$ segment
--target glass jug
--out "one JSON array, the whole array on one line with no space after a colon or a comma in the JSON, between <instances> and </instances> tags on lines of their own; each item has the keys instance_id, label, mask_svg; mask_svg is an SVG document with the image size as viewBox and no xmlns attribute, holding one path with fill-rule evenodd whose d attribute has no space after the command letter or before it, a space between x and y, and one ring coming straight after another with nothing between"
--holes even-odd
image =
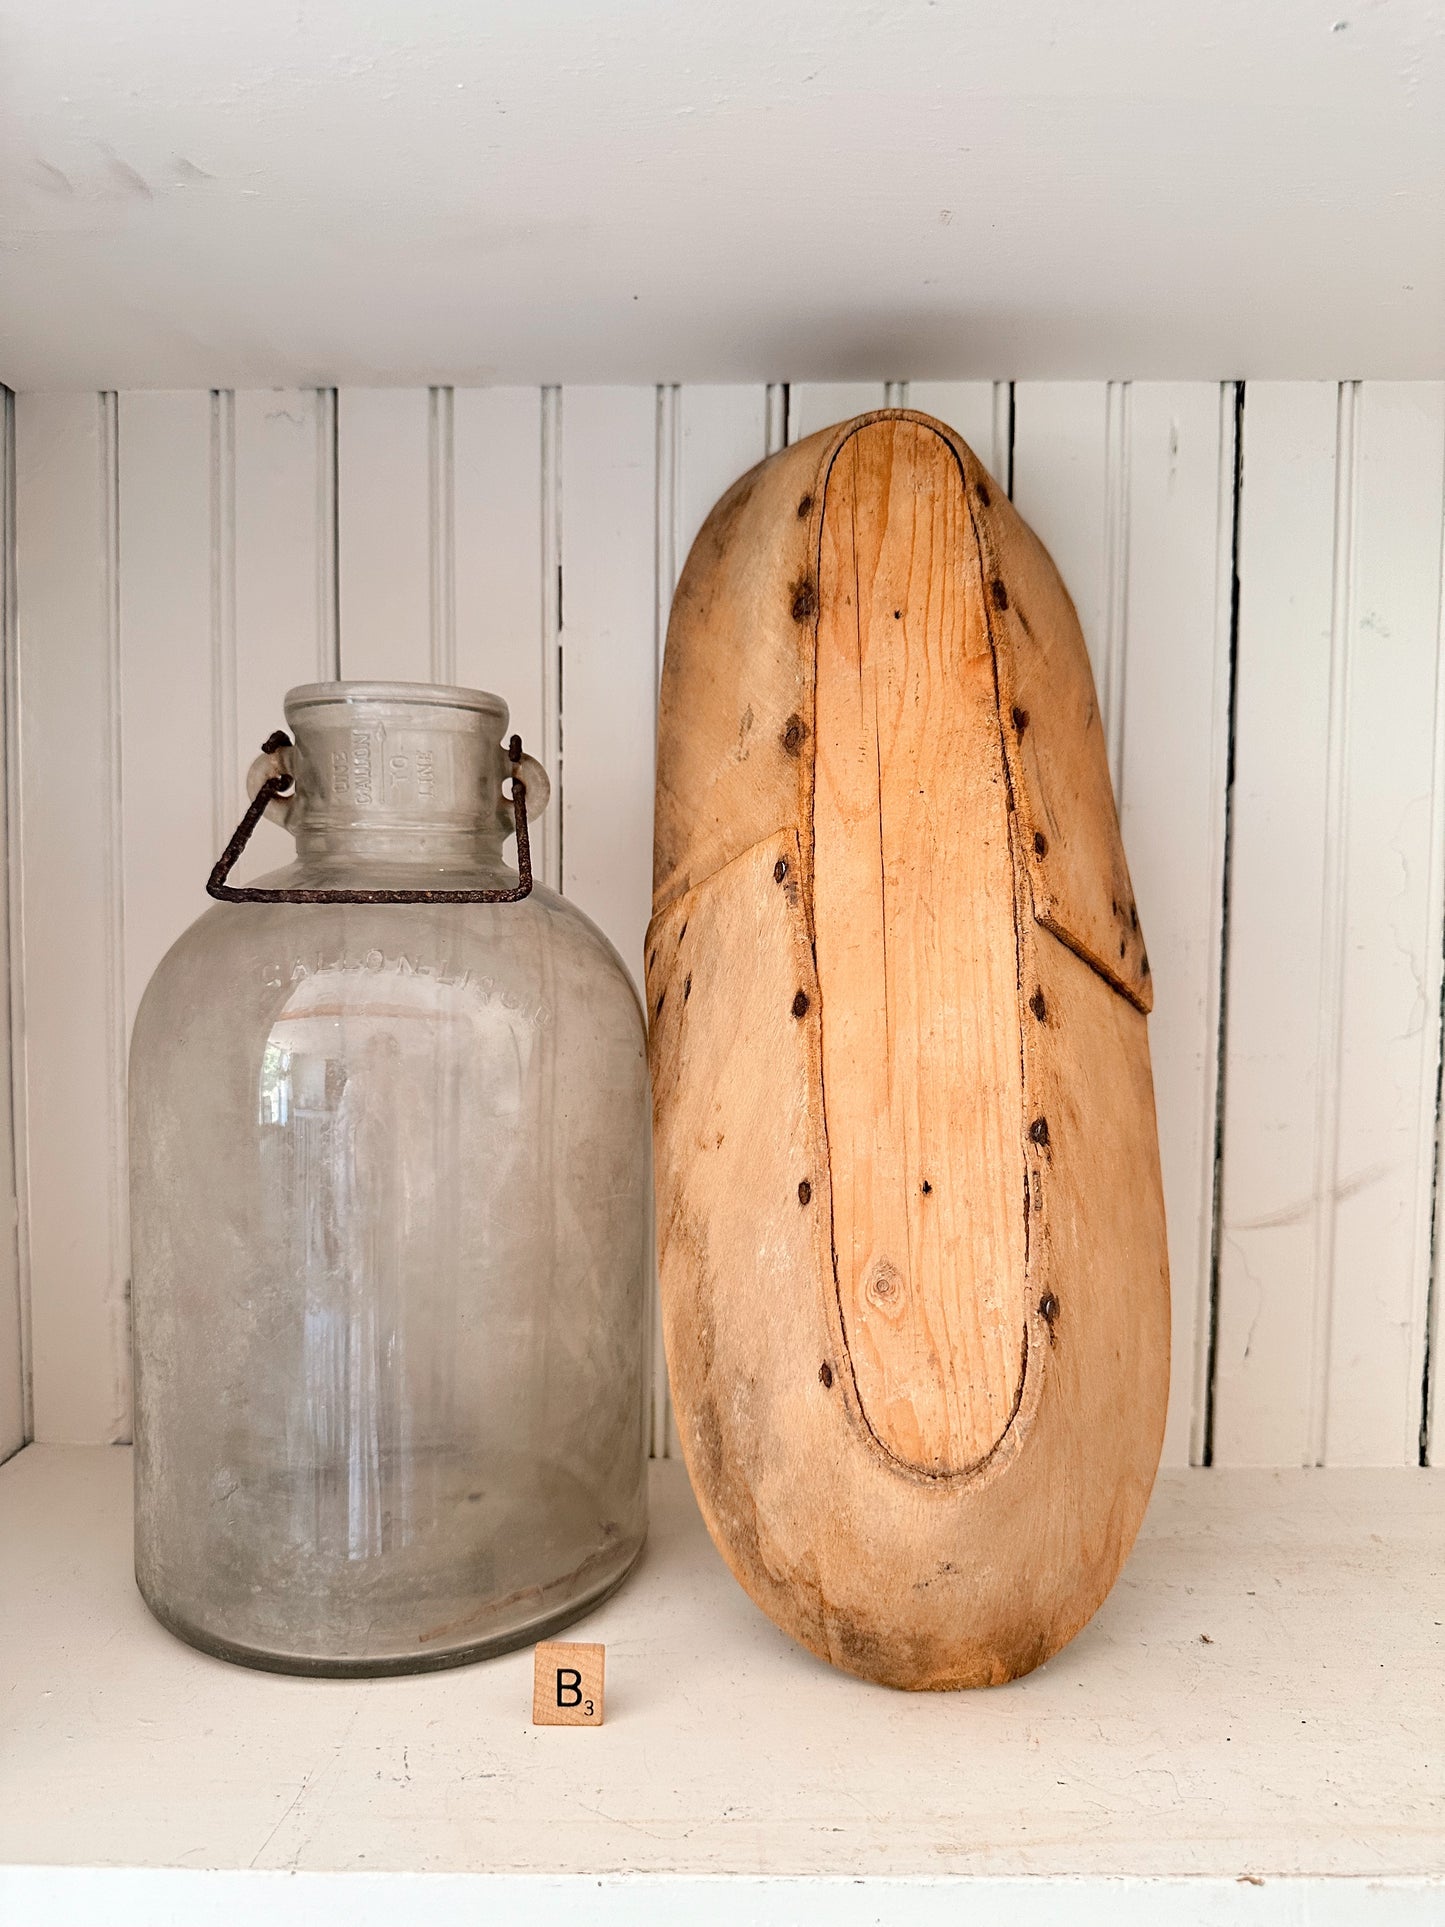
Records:
<instances>
[{"instance_id":1,"label":"glass jug","mask_svg":"<svg viewBox=\"0 0 1445 1927\"><path fill-rule=\"evenodd\" d=\"M286 1672L378 1674L450 1666L545 1636L605 1597L624 1577L644 1541L649 1108L642 1014L622 960L575 905L529 880L524 817L547 801L546 775L505 736L506 705L481 691L421 685L335 682L292 690L284 706L296 743L274 736L251 773L252 808L212 880L212 895L263 808L296 836L296 862L206 912L172 947L147 988L134 1029L130 1079L137 1583L156 1617L187 1640L220 1656ZM503 838L517 828L522 881L503 864Z\"/></svg>"}]
</instances>

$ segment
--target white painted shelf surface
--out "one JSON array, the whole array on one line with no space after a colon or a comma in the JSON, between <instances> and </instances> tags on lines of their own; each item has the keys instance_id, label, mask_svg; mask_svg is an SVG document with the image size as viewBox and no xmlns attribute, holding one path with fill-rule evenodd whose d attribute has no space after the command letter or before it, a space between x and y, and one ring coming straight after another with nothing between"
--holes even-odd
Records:
<instances>
[{"instance_id":1,"label":"white painted shelf surface","mask_svg":"<svg viewBox=\"0 0 1445 1927\"><path fill-rule=\"evenodd\" d=\"M1164 0L1061 6L1054 0L843 0L792 8L767 0L642 0L478 7L473 0L264 0L201 10L183 0L0 0L6 107L0 129L0 378L17 388L614 380L858 379L875 373L1073 375L1438 375L1445 257L1439 245L1445 158L1445 51L1437 0Z\"/></svg>"},{"instance_id":2,"label":"white painted shelf surface","mask_svg":"<svg viewBox=\"0 0 1445 1927\"><path fill-rule=\"evenodd\" d=\"M409 1681L313 1682L245 1672L191 1651L151 1621L130 1579L129 1451L112 1447L30 1446L0 1470L0 1918L10 1927L104 1919L109 1927L204 1921L605 1921L910 1921L1103 1921L1438 1922L1445 1914L1445 1470L1194 1470L1163 1473L1135 1556L1097 1619L1048 1666L1009 1687L963 1695L905 1696L834 1672L784 1639L737 1588L707 1538L678 1462L653 1465L653 1532L639 1571L579 1634L608 1644L608 1723L599 1731L531 1727L531 1652Z\"/></svg>"}]
</instances>

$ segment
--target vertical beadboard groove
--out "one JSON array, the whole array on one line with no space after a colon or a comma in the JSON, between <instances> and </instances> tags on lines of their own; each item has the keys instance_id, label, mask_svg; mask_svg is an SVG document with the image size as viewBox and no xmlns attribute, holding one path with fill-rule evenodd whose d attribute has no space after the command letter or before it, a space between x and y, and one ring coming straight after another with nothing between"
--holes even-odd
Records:
<instances>
[{"instance_id":1,"label":"vertical beadboard groove","mask_svg":"<svg viewBox=\"0 0 1445 1927\"><path fill-rule=\"evenodd\" d=\"M541 417L541 451L543 714L543 743L540 758L551 773L553 791L549 810L550 826L543 858L543 881L551 888L561 891L563 874L564 803L566 778L563 739L562 399L560 386L543 387Z\"/></svg>"},{"instance_id":2,"label":"vertical beadboard groove","mask_svg":"<svg viewBox=\"0 0 1445 1927\"><path fill-rule=\"evenodd\" d=\"M1130 395L1129 383L1109 382L1106 404L1103 649L1104 659L1100 693L1105 723L1108 759L1117 805L1122 813L1123 805L1126 660L1128 629Z\"/></svg>"},{"instance_id":3,"label":"vertical beadboard groove","mask_svg":"<svg viewBox=\"0 0 1445 1927\"><path fill-rule=\"evenodd\" d=\"M1312 1464L1325 1465L1328 1439L1328 1401L1335 1278L1336 1194L1339 1178L1345 956L1348 892L1349 662L1353 628L1355 529L1358 488L1356 420L1360 384L1344 381L1338 390L1326 759L1325 770L1324 879L1320 933L1320 992L1317 1043L1318 1082L1314 1135L1315 1163L1313 1244L1315 1284L1311 1335L1307 1448Z\"/></svg>"},{"instance_id":4,"label":"vertical beadboard groove","mask_svg":"<svg viewBox=\"0 0 1445 1927\"><path fill-rule=\"evenodd\" d=\"M1096 655L1116 733L1112 741L1120 824L1154 972L1156 1003L1150 1034L1173 1300L1170 1401L1163 1450L1164 1464L1179 1467L1198 1456L1213 1247L1215 1092L1218 1060L1218 961L1228 728L1227 659L1232 548L1232 417L1222 413L1219 384L1141 382L1111 406L1101 384L1095 396L1063 395L1056 401L1062 423L1073 420L1082 493L1092 486L1094 507L1064 494L1046 507L1085 584L1093 556L1064 517L1074 514L1097 546ZM1039 463L1040 398L1032 397L1025 457L1030 474ZM1098 427L1097 461L1089 460L1090 424Z\"/></svg>"},{"instance_id":5,"label":"vertical beadboard groove","mask_svg":"<svg viewBox=\"0 0 1445 1927\"><path fill-rule=\"evenodd\" d=\"M1442 1258L1442 1163L1445 1159L1445 937L1440 882L1445 863L1445 698L1445 495L1442 491L1441 566L1436 632L1435 780L1432 829L1432 929L1440 935L1442 972L1438 1010L1440 1033L1434 1096L1435 1108L1429 1258L1421 1374L1418 1458L1421 1467L1445 1465L1445 1296L1441 1278Z\"/></svg>"},{"instance_id":6,"label":"vertical beadboard groove","mask_svg":"<svg viewBox=\"0 0 1445 1927\"><path fill-rule=\"evenodd\" d=\"M789 419L789 404L790 392L788 383L773 383L766 386L766 433L765 454L773 454L787 446L790 438Z\"/></svg>"},{"instance_id":7,"label":"vertical beadboard groove","mask_svg":"<svg viewBox=\"0 0 1445 1927\"><path fill-rule=\"evenodd\" d=\"M106 810L105 845L107 906L105 971L107 996L108 1182L108 1222L111 1270L108 1318L111 1370L112 1410L105 1416L105 1437L113 1443L129 1443L130 1314L129 1310L128 1165L126 1102L127 1046L125 948L122 671L121 660L120 450L118 394L105 390L99 395L105 696L107 727L105 781Z\"/></svg>"},{"instance_id":8,"label":"vertical beadboard groove","mask_svg":"<svg viewBox=\"0 0 1445 1927\"><path fill-rule=\"evenodd\" d=\"M317 681L335 680L340 676L339 621L340 589L339 566L339 479L338 400L336 388L317 389L317 574L316 591Z\"/></svg>"},{"instance_id":9,"label":"vertical beadboard groove","mask_svg":"<svg viewBox=\"0 0 1445 1927\"><path fill-rule=\"evenodd\" d=\"M1247 392L1244 382L1220 384L1220 451L1216 530L1217 561L1214 714L1224 716L1225 728L1214 737L1210 787L1223 801L1210 858L1209 897L1219 910L1211 925L1206 968L1209 1000L1206 1025L1215 1045L1208 1065L1207 1110L1208 1128L1203 1137L1204 1167L1200 1172L1201 1194L1210 1204L1201 1220L1194 1335L1194 1370L1191 1393L1190 1464L1207 1467L1213 1462L1213 1422L1219 1315L1223 1143L1228 992L1229 890L1240 596L1239 553L1243 482L1243 423Z\"/></svg>"},{"instance_id":10,"label":"vertical beadboard groove","mask_svg":"<svg viewBox=\"0 0 1445 1927\"><path fill-rule=\"evenodd\" d=\"M210 429L211 643L213 841L217 851L223 848L234 826L240 785L236 739L237 693L235 467L235 399L232 391L212 391Z\"/></svg>"},{"instance_id":11,"label":"vertical beadboard groove","mask_svg":"<svg viewBox=\"0 0 1445 1927\"><path fill-rule=\"evenodd\" d=\"M680 392L677 384L658 385L657 394L655 623L654 637L656 678L660 682L668 621L680 558L680 515L679 486L681 463L681 423Z\"/></svg>"},{"instance_id":12,"label":"vertical beadboard groove","mask_svg":"<svg viewBox=\"0 0 1445 1927\"><path fill-rule=\"evenodd\" d=\"M428 438L428 487L430 666L432 681L450 684L456 681L454 394L450 387L433 387L429 391Z\"/></svg>"},{"instance_id":13,"label":"vertical beadboard groove","mask_svg":"<svg viewBox=\"0 0 1445 1927\"><path fill-rule=\"evenodd\" d=\"M655 479L656 534L654 594L654 689L660 684L667 627L679 563L681 452L681 395L676 383L657 387ZM655 1224L648 1238L652 1256L650 1296L652 1375L650 1414L650 1454L655 1459L669 1458L672 1429L670 1390L663 1338L656 1260ZM656 710L654 705L653 740L656 734ZM649 769L646 780L653 781L653 771ZM649 1215L654 1209L649 1196Z\"/></svg>"},{"instance_id":14,"label":"vertical beadboard groove","mask_svg":"<svg viewBox=\"0 0 1445 1927\"><path fill-rule=\"evenodd\" d=\"M14 1199L13 1254L13 1307L0 1309L10 1319L14 1358L9 1365L0 1355L0 1370L8 1371L16 1406L10 1422L0 1433L0 1459L34 1438L34 1413L31 1332L31 1295L26 1177L23 931L20 884L20 784L19 777L15 395L0 385L0 674L3 678L4 729L5 885L1 899L5 913L6 1022L8 1026L8 1089L3 1093L10 1124L10 1173Z\"/></svg>"},{"instance_id":15,"label":"vertical beadboard groove","mask_svg":"<svg viewBox=\"0 0 1445 1927\"><path fill-rule=\"evenodd\" d=\"M993 384L993 432L990 471L1003 485L1008 496L1012 499L1014 487L1015 387L1012 381L998 381Z\"/></svg>"},{"instance_id":16,"label":"vertical beadboard groove","mask_svg":"<svg viewBox=\"0 0 1445 1927\"><path fill-rule=\"evenodd\" d=\"M1439 1367L1442 1332L1440 1272L1440 1207L1442 1140L1442 1092L1445 1088L1445 1048L1437 1066L1435 1148L1433 1171L1429 1277L1425 1315L1425 1339L1421 1370L1418 1463L1423 1469L1445 1463L1445 1446L1441 1445L1445 1430L1440 1414ZM1442 1044L1445 1044L1445 980L1442 980L1441 1008Z\"/></svg>"},{"instance_id":17,"label":"vertical beadboard groove","mask_svg":"<svg viewBox=\"0 0 1445 1927\"><path fill-rule=\"evenodd\" d=\"M1423 1337L1416 1453L1422 1468L1445 1462L1445 1419L1438 1387L1441 1367L1441 1182L1445 1132L1442 1098L1445 1094L1445 451L1442 447L1442 496L1439 520L1440 562L1437 585L1427 928L1434 942L1433 957L1439 978L1435 999L1437 1042L1433 1088L1422 1084L1418 1130L1421 1149L1428 1145L1430 1154L1417 1174L1414 1244L1418 1277L1423 1278L1423 1301L1416 1309Z\"/></svg>"}]
</instances>

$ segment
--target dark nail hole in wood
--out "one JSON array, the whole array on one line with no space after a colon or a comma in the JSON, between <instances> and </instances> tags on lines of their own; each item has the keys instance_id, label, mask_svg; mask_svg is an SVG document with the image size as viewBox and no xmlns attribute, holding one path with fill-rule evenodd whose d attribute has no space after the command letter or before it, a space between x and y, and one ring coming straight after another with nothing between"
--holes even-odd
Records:
<instances>
[{"instance_id":1,"label":"dark nail hole in wood","mask_svg":"<svg viewBox=\"0 0 1445 1927\"><path fill-rule=\"evenodd\" d=\"M791 755L796 755L807 734L806 726L796 713L787 718L782 738L784 750Z\"/></svg>"},{"instance_id":2,"label":"dark nail hole in wood","mask_svg":"<svg viewBox=\"0 0 1445 1927\"><path fill-rule=\"evenodd\" d=\"M1029 1007L1036 1019L1042 1022L1046 1019L1047 1011L1046 1001L1041 988L1036 988L1029 1000Z\"/></svg>"},{"instance_id":3,"label":"dark nail hole in wood","mask_svg":"<svg viewBox=\"0 0 1445 1927\"><path fill-rule=\"evenodd\" d=\"M1047 1147L1050 1141L1049 1127L1046 1118L1039 1117L1029 1126L1029 1137L1036 1146Z\"/></svg>"},{"instance_id":4,"label":"dark nail hole in wood","mask_svg":"<svg viewBox=\"0 0 1445 1927\"><path fill-rule=\"evenodd\" d=\"M804 495L799 502L797 510L797 519L804 519L810 512L813 506L813 498L810 493Z\"/></svg>"},{"instance_id":5,"label":"dark nail hole in wood","mask_svg":"<svg viewBox=\"0 0 1445 1927\"><path fill-rule=\"evenodd\" d=\"M1012 718L1016 733L1021 738L1027 729L1029 721L1029 713L1016 705L1012 710Z\"/></svg>"},{"instance_id":6,"label":"dark nail hole in wood","mask_svg":"<svg viewBox=\"0 0 1445 1927\"><path fill-rule=\"evenodd\" d=\"M1006 610L1009 606L1009 600L1006 586L1000 578L993 578L990 583L990 591L995 607L1000 610Z\"/></svg>"},{"instance_id":7,"label":"dark nail hole in wood","mask_svg":"<svg viewBox=\"0 0 1445 1927\"><path fill-rule=\"evenodd\" d=\"M1036 855L1043 857L1047 852L1048 847L1047 840L1041 832L1035 832L1033 839L1033 845Z\"/></svg>"},{"instance_id":8,"label":"dark nail hole in wood","mask_svg":"<svg viewBox=\"0 0 1445 1927\"><path fill-rule=\"evenodd\" d=\"M806 1206L811 1202L812 1190L810 1182L805 1179L798 1184L797 1193L800 1205Z\"/></svg>"},{"instance_id":9,"label":"dark nail hole in wood","mask_svg":"<svg viewBox=\"0 0 1445 1927\"><path fill-rule=\"evenodd\" d=\"M791 1011L794 1017L800 1019L805 1015L809 1007L809 1000L805 992L800 989L796 994L792 1002Z\"/></svg>"},{"instance_id":10,"label":"dark nail hole in wood","mask_svg":"<svg viewBox=\"0 0 1445 1927\"><path fill-rule=\"evenodd\" d=\"M774 881L780 883L784 880L788 867L785 860L779 859L774 868L773 873Z\"/></svg>"},{"instance_id":11,"label":"dark nail hole in wood","mask_svg":"<svg viewBox=\"0 0 1445 1927\"><path fill-rule=\"evenodd\" d=\"M794 585L791 604L791 613L794 620L800 622L808 621L817 612L817 599L815 587L811 581L805 578Z\"/></svg>"},{"instance_id":12,"label":"dark nail hole in wood","mask_svg":"<svg viewBox=\"0 0 1445 1927\"><path fill-rule=\"evenodd\" d=\"M896 609L893 613L893 620L901 620L901 610Z\"/></svg>"},{"instance_id":13,"label":"dark nail hole in wood","mask_svg":"<svg viewBox=\"0 0 1445 1927\"><path fill-rule=\"evenodd\" d=\"M825 1389L832 1389L834 1375L830 1364L825 1360L820 1366L819 1379Z\"/></svg>"},{"instance_id":14,"label":"dark nail hole in wood","mask_svg":"<svg viewBox=\"0 0 1445 1927\"><path fill-rule=\"evenodd\" d=\"M921 1190L923 1195L931 1195L933 1188L930 1181L924 1180L921 1185Z\"/></svg>"}]
</instances>

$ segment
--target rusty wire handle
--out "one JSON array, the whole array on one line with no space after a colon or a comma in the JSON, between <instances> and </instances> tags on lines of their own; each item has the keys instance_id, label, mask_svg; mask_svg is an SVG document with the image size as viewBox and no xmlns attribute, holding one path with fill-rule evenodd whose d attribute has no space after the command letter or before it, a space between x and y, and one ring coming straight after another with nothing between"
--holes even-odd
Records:
<instances>
[{"instance_id":1,"label":"rusty wire handle","mask_svg":"<svg viewBox=\"0 0 1445 1927\"><path fill-rule=\"evenodd\" d=\"M271 801L282 796L292 785L293 776L281 771L260 785L236 831L210 873L206 886L208 895L222 902L244 903L440 904L444 903L503 904L518 902L530 895L533 885L526 805L526 784L520 773L522 746L520 736L513 734L508 745L518 860L518 886L509 890L415 890L277 889L231 887L226 881ZM285 731L275 731L262 746L263 756L293 746Z\"/></svg>"}]
</instances>

